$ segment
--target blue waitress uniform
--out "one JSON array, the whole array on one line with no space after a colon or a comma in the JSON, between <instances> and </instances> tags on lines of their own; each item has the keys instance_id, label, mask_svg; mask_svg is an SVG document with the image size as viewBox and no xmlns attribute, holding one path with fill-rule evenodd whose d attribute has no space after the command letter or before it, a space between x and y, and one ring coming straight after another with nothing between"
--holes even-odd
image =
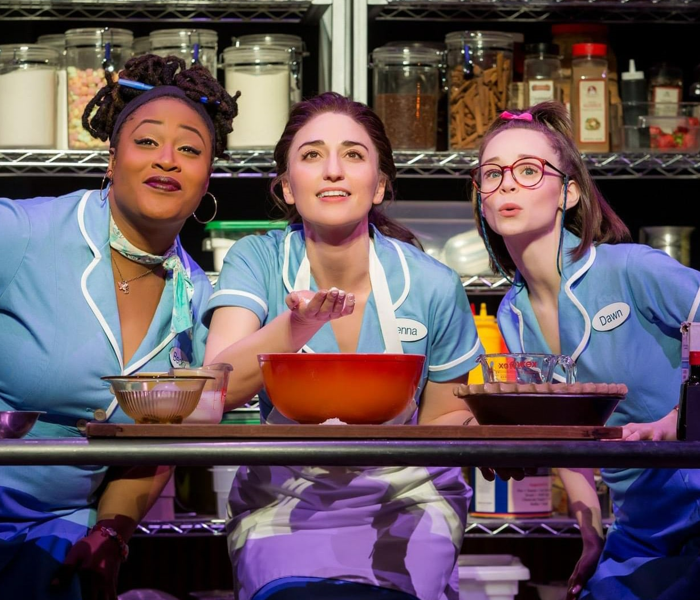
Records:
<instances>
[{"instance_id":1,"label":"blue waitress uniform","mask_svg":"<svg viewBox=\"0 0 700 600\"><path fill-rule=\"evenodd\" d=\"M558 301L561 353L569 355L577 362L577 381L626 383L629 391L606 425L618 426L633 422L652 422L668 414L678 402L681 379L681 322L699 320L700 290L700 272L685 267L664 253L639 244L593 245L580 260L571 263L567 252L581 242L572 232L565 231L564 245L566 258ZM602 599L657 599L687 572L700 553L700 469L603 469L604 480L611 490L615 521L609 531L598 568L580 598ZM499 306L498 325L511 352L551 352L541 332L521 276L517 272L515 282ZM686 600L679 595L672 600Z\"/></svg>"},{"instance_id":2,"label":"blue waitress uniform","mask_svg":"<svg viewBox=\"0 0 700 600\"><path fill-rule=\"evenodd\" d=\"M456 559L460 549L470 491L465 485L458 468L388 468L376 469L266 466L239 468L228 500L231 517L227 525L237 599L263 598L269 584L294 577L342 580L396 590L426 600L458 599ZM417 403L427 380L442 382L463 376L476 365L476 357L483 352L464 290L456 274L413 246L386 237L373 228L369 270L372 290L364 311L357 351L361 353L406 352L427 356L416 398ZM280 231L244 238L236 243L228 253L205 319L218 307L231 306L247 308L257 316L262 327L287 309L284 299L293 289L317 289L308 264L303 228L299 224ZM302 352L340 352L329 322L306 345ZM260 394L262 418L269 419L274 409L264 389Z\"/></svg>"},{"instance_id":3,"label":"blue waitress uniform","mask_svg":"<svg viewBox=\"0 0 700 600\"><path fill-rule=\"evenodd\" d=\"M0 200L0 410L36 410L47 411L26 438L53 438L80 437L79 428L91 419L113 422L130 422L100 376L134 373L138 371L167 371L170 367L202 364L207 330L201 324L201 314L212 291L206 275L178 244L178 254L195 287L192 302L194 330L176 334L170 331L173 302L173 280L169 275L154 317L144 340L128 364L123 365L121 335L109 247L109 205L97 191L80 191L56 198L43 197L25 200ZM49 593L49 583L70 547L95 523L97 492L108 470L104 466L0 466L0 598L67 600L81 598L76 580L65 594Z\"/></svg>"}]
</instances>

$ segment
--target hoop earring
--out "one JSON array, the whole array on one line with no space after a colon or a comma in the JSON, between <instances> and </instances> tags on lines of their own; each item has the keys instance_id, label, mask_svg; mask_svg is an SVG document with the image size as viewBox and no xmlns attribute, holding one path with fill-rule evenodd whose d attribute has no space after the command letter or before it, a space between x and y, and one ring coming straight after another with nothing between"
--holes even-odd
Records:
<instances>
[{"instance_id":1,"label":"hoop earring","mask_svg":"<svg viewBox=\"0 0 700 600\"><path fill-rule=\"evenodd\" d=\"M203 221L198 218L195 211L192 214L193 218L200 224L206 224L212 221L216 217L218 210L218 203L216 198L212 192L207 191L204 196L210 195L214 203L214 212L212 216L207 220Z\"/></svg>"},{"instance_id":2,"label":"hoop earring","mask_svg":"<svg viewBox=\"0 0 700 600\"><path fill-rule=\"evenodd\" d=\"M100 199L103 203L108 199L103 196L104 189L106 184L111 186L112 182L112 172L108 169L103 177L100 188L99 193Z\"/></svg>"}]
</instances>

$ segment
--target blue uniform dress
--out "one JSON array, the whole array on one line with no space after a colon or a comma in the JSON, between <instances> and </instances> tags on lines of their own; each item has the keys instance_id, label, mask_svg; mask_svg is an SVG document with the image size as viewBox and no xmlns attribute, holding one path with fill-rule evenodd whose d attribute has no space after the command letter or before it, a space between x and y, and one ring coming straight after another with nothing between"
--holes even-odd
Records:
<instances>
[{"instance_id":1,"label":"blue uniform dress","mask_svg":"<svg viewBox=\"0 0 700 600\"><path fill-rule=\"evenodd\" d=\"M397 590L425 600L457 599L456 560L462 541L470 492L456 468L391 468L241 467L235 477L229 505L232 516L227 525L237 599L248 600L268 583L285 578L304 577L343 580ZM427 356L416 398L418 402L426 381L444 382L464 375L476 365L476 357L483 352L465 293L456 274L413 246L385 237L374 229L369 272L373 289L365 307L357 351L361 353L382 353L393 344L385 325L393 320L398 351ZM287 230L243 238L230 249L207 312L223 306L245 307L257 315L262 327L287 309L284 299L292 289L318 289L308 270L303 229L295 225ZM307 352L340 352L330 324L325 324L303 349ZM273 406L263 389L260 393L262 416L267 419Z\"/></svg>"},{"instance_id":2,"label":"blue uniform dress","mask_svg":"<svg viewBox=\"0 0 700 600\"><path fill-rule=\"evenodd\" d=\"M144 340L127 366L122 363L122 343L109 246L109 203L101 201L99 192L79 192L56 198L39 198L15 201L0 198L0 410L36 410L47 411L26 438L59 438L80 436L77 424L94 418L95 410L102 409L110 422L130 422L129 418L121 411L102 376L134 373L140 370L167 371L173 363L202 364L206 327L195 325L195 332L170 333L173 304L172 277L168 277L158 308ZM65 595L48 593L50 580L72 544L83 536L95 520L97 492L107 471L104 466L0 466L0 598L24 599L80 599L77 581ZM197 322L212 291L207 276L180 247L178 253L194 284L193 319Z\"/></svg>"},{"instance_id":3,"label":"blue uniform dress","mask_svg":"<svg viewBox=\"0 0 700 600\"><path fill-rule=\"evenodd\" d=\"M591 247L581 259L573 263L566 259L558 301L561 352L571 356L577 363L577 380L583 382L625 383L630 391L606 424L616 426L634 422L651 422L665 416L678 402L681 379L681 341L680 324L685 321L697 321L700 301L700 272L685 267L662 252L639 244L602 245ZM603 477L611 491L616 520L609 532L599 566L582 597L600 599L655 599L686 571L700 553L700 471L683 469L629 469L603 469ZM498 312L498 322L509 350L513 352L551 352L540 329L521 276L517 273L514 285L503 299ZM567 231L563 244L567 251L580 243L579 238ZM675 600L685 600L680 594Z\"/></svg>"}]
</instances>

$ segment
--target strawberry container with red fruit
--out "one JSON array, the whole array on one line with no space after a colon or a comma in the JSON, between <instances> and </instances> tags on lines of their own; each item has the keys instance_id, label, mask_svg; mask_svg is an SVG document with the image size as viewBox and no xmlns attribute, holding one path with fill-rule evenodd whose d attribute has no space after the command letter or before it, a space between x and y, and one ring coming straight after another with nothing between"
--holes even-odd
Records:
<instances>
[{"instance_id":1,"label":"strawberry container with red fruit","mask_svg":"<svg viewBox=\"0 0 700 600\"><path fill-rule=\"evenodd\" d=\"M685 153L690 154L700 152L700 102L670 103L642 103L622 102L618 109L611 111L612 150L625 152L664 153ZM625 111L634 112L635 119L631 125L629 119L622 119Z\"/></svg>"}]
</instances>

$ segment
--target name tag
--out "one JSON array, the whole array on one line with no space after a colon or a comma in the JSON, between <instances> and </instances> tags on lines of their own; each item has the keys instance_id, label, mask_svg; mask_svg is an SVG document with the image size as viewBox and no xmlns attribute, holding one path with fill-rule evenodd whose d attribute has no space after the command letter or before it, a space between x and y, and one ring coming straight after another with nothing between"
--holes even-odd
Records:
<instances>
[{"instance_id":1,"label":"name tag","mask_svg":"<svg viewBox=\"0 0 700 600\"><path fill-rule=\"evenodd\" d=\"M178 368L190 368L190 363L187 357L181 349L177 347L173 347L170 352L170 358L171 366Z\"/></svg>"},{"instance_id":2,"label":"name tag","mask_svg":"<svg viewBox=\"0 0 700 600\"><path fill-rule=\"evenodd\" d=\"M630 315L631 309L629 305L623 302L617 302L606 306L596 313L592 321L592 325L595 330L602 332L610 331L616 328L626 321Z\"/></svg>"},{"instance_id":3,"label":"name tag","mask_svg":"<svg viewBox=\"0 0 700 600\"><path fill-rule=\"evenodd\" d=\"M397 321L398 332L400 341L411 342L423 339L427 334L427 327L418 321L411 319L399 318Z\"/></svg>"}]
</instances>

